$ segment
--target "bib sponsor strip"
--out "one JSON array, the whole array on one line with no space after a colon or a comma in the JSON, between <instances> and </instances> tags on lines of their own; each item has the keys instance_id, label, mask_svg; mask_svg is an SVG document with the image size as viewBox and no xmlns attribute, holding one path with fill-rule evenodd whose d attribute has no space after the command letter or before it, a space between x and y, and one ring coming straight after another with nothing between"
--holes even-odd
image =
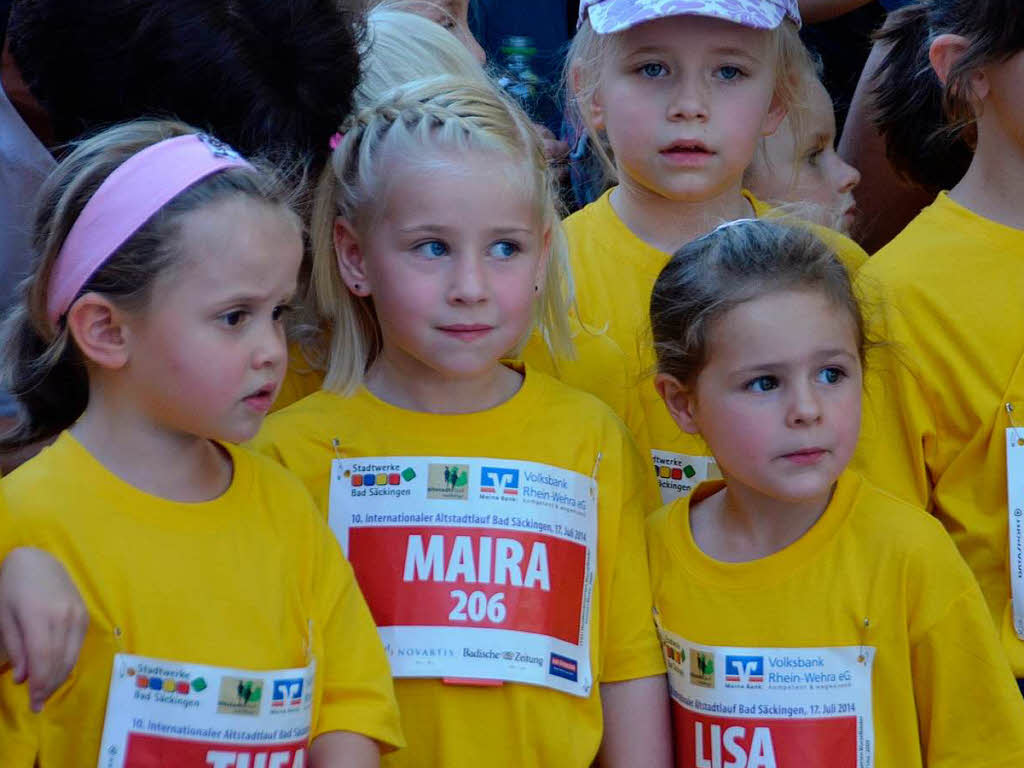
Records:
<instances>
[{"instance_id":1,"label":"bib sponsor strip","mask_svg":"<svg viewBox=\"0 0 1024 768\"><path fill-rule=\"evenodd\" d=\"M187 768L305 768L306 755L311 725L315 667L270 671L235 670L118 654L114 660L98 768L148 768L157 764Z\"/></svg>"},{"instance_id":2,"label":"bib sponsor strip","mask_svg":"<svg viewBox=\"0 0 1024 768\"><path fill-rule=\"evenodd\" d=\"M333 461L330 494L330 524L346 552L377 623L396 677L443 677L530 683L581 696L589 695L592 685L589 636L596 563L597 527L597 488L594 479L568 470L530 462L460 457L376 457Z\"/></svg>"},{"instance_id":3,"label":"bib sponsor strip","mask_svg":"<svg viewBox=\"0 0 1024 768\"><path fill-rule=\"evenodd\" d=\"M868 647L800 648L738 648L695 645L659 626L669 674L678 768L782 768L789 765L804 768L874 768L871 677L875 649Z\"/></svg>"},{"instance_id":4,"label":"bib sponsor strip","mask_svg":"<svg viewBox=\"0 0 1024 768\"><path fill-rule=\"evenodd\" d=\"M1009 568L1014 629L1019 639L1024 640L1024 430L1012 426L1006 429L1006 454L1009 521Z\"/></svg>"}]
</instances>

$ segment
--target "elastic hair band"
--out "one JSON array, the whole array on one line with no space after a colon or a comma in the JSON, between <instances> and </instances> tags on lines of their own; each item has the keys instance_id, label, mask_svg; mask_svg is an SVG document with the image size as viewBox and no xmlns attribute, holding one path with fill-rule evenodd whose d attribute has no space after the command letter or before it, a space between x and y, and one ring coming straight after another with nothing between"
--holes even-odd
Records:
<instances>
[{"instance_id":1,"label":"elastic hair band","mask_svg":"<svg viewBox=\"0 0 1024 768\"><path fill-rule=\"evenodd\" d=\"M223 169L252 166L228 145L204 134L191 134L163 140L135 154L115 169L104 181L86 204L74 223L59 252L48 284L47 315L55 330L83 287L97 270L139 229L164 206L187 188L204 178Z\"/></svg>"}]
</instances>

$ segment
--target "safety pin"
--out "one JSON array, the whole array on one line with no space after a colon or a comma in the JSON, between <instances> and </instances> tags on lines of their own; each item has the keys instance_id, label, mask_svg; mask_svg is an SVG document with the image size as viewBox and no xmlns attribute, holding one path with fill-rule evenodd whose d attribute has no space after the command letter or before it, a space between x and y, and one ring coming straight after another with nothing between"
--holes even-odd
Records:
<instances>
[{"instance_id":1,"label":"safety pin","mask_svg":"<svg viewBox=\"0 0 1024 768\"><path fill-rule=\"evenodd\" d=\"M1007 413L1010 426L1013 429L1016 436L1016 444L1019 446L1024 446L1024 436L1022 436L1020 427L1015 422L1013 416L1015 409L1012 403L1007 402L1005 405L1005 409Z\"/></svg>"}]
</instances>

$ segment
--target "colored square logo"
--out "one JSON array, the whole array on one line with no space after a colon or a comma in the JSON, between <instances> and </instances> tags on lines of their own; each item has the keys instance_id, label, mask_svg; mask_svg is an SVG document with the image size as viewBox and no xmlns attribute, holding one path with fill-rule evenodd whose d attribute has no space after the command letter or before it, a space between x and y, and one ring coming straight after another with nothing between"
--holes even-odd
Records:
<instances>
[{"instance_id":1,"label":"colored square logo","mask_svg":"<svg viewBox=\"0 0 1024 768\"><path fill-rule=\"evenodd\" d=\"M271 711L290 711L301 706L303 701L304 680L299 678L273 680L272 688Z\"/></svg>"},{"instance_id":2,"label":"colored square logo","mask_svg":"<svg viewBox=\"0 0 1024 768\"><path fill-rule=\"evenodd\" d=\"M725 683L748 685L761 685L764 681L764 656L727 655L725 661Z\"/></svg>"}]
</instances>

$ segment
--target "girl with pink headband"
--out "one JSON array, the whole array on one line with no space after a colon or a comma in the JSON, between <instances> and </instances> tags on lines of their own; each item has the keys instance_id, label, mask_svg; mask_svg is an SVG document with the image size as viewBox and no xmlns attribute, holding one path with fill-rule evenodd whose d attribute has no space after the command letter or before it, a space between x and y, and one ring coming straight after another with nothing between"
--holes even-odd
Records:
<instances>
[{"instance_id":1,"label":"girl with pink headband","mask_svg":"<svg viewBox=\"0 0 1024 768\"><path fill-rule=\"evenodd\" d=\"M90 624L74 674L38 717L31 716L25 691L0 678L0 762L5 766L96 766L171 764L188 767L250 765L377 766L380 752L403 744L387 659L349 565L301 483L273 463L234 445L254 436L280 385L285 365L284 315L295 288L302 252L301 226L273 180L221 143L177 122L139 121L110 129L76 147L44 185L34 231L36 266L23 288L23 302L4 326L4 376L26 412L18 431L0 440L0 450L58 435L55 443L0 482L17 543L45 549L65 564L89 611Z\"/></svg>"},{"instance_id":2,"label":"girl with pink headband","mask_svg":"<svg viewBox=\"0 0 1024 768\"><path fill-rule=\"evenodd\" d=\"M743 188L743 176L761 140L774 132L787 114L794 135L802 135L805 98L799 87L811 66L798 34L800 18L797 0L582 0L579 26L567 63L567 90L571 109L588 134L616 186L566 221L580 317L590 327L603 328L630 358L632 381L638 381L647 432L636 439L648 449L664 503L685 495L700 481L718 474L704 441L681 432L664 408L652 381L654 359L645 312L656 276L676 249L725 221L772 215L772 209ZM857 267L867 257L855 243L829 230L819 230L851 268ZM593 377L603 375L599 361L592 361Z\"/></svg>"}]
</instances>

